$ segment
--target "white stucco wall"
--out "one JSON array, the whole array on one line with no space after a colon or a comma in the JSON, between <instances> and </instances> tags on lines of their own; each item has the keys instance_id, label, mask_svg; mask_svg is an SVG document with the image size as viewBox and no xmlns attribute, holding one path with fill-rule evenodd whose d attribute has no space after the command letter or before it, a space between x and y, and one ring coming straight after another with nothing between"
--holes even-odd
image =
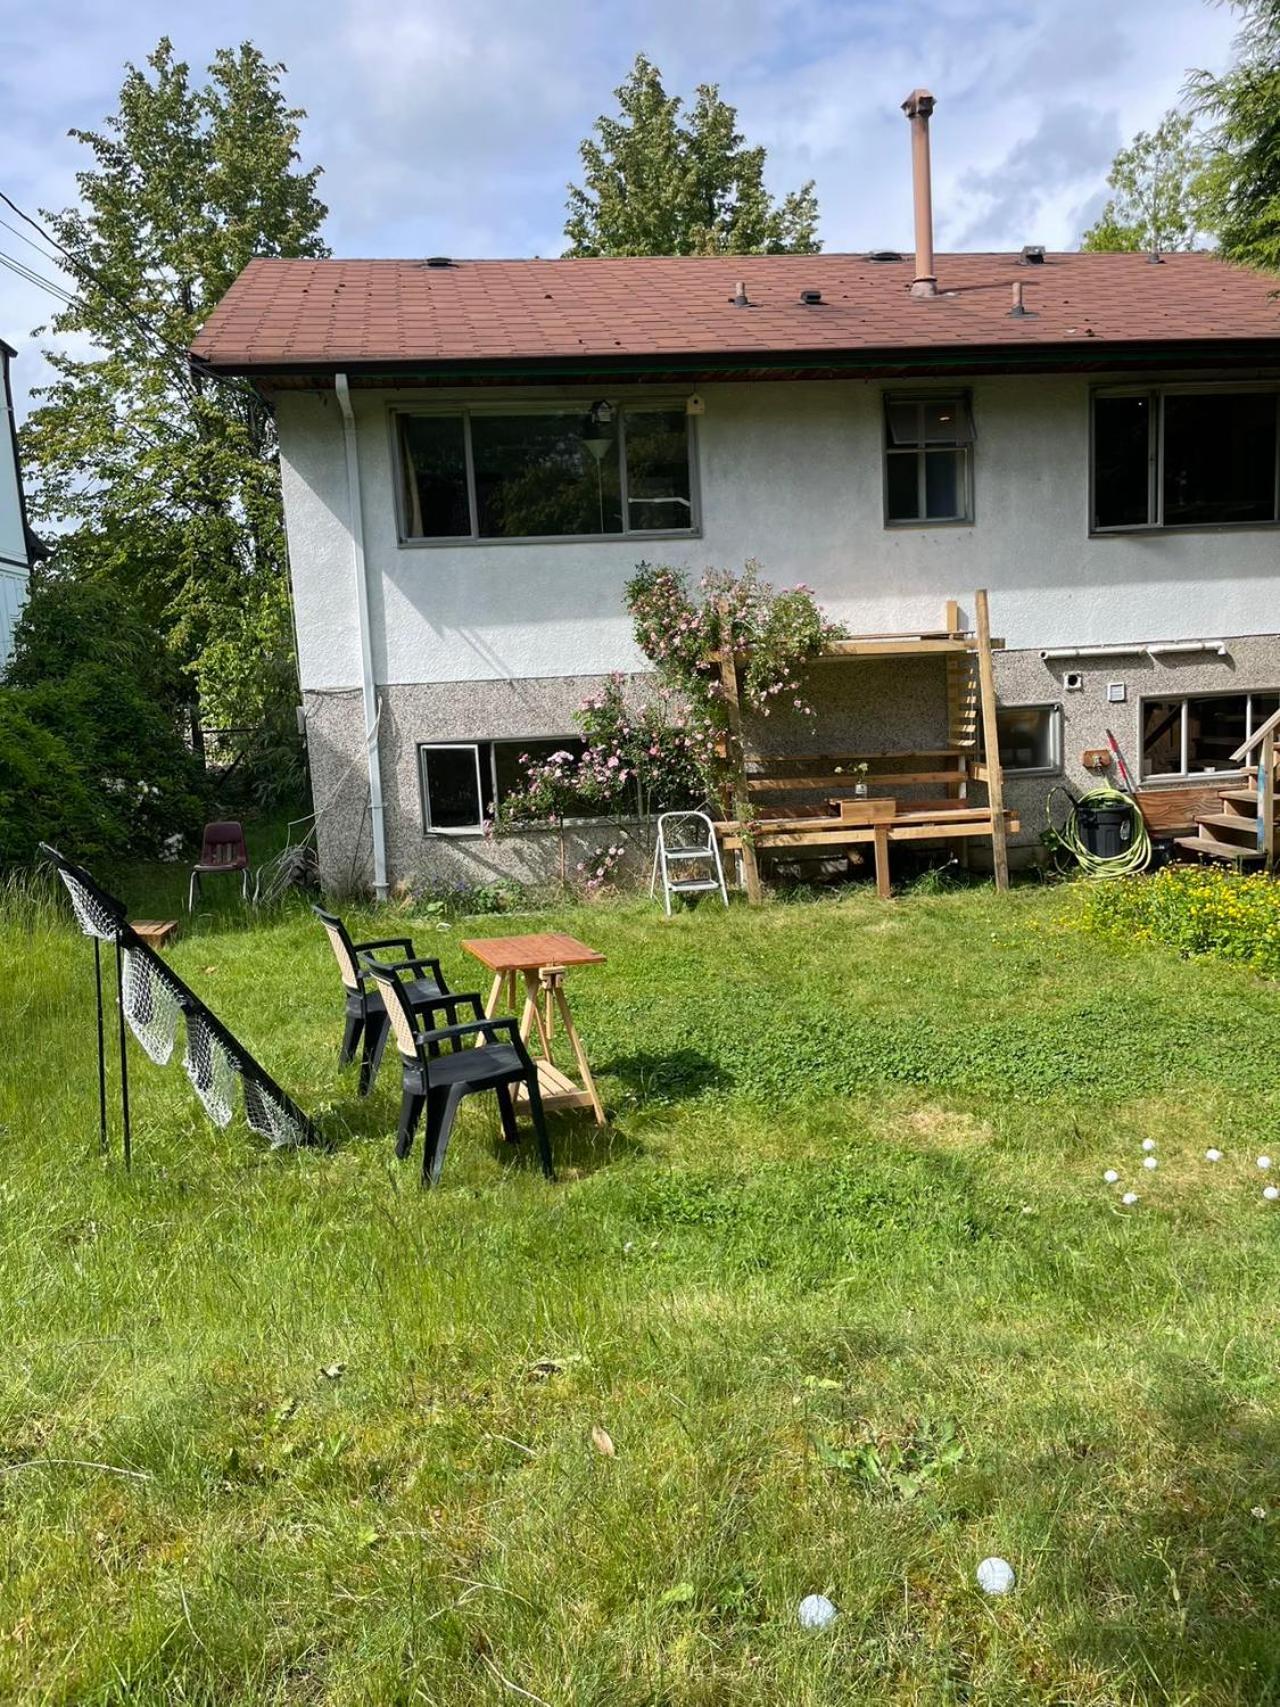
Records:
<instances>
[{"instance_id":1,"label":"white stucco wall","mask_svg":"<svg viewBox=\"0 0 1280 1707\"><path fill-rule=\"evenodd\" d=\"M397 542L388 406L412 401L412 393L355 392L376 674L382 684L591 674L639 668L621 589L641 557L701 571L707 565L735 568L754 556L774 582L806 581L833 615L857 632L938 626L949 596L967 610L974 587L990 588L994 629L1012 649L1268 633L1280 631L1280 532L1268 528L1090 538L1088 534L1088 380L1038 377L974 379L976 521L971 526L886 529L883 522L880 382L718 384L700 388L707 412L695 420L702 512L701 538L401 547ZM360 677L340 414L332 396L288 392L278 398L286 507L304 689L350 688Z\"/></svg>"}]
</instances>

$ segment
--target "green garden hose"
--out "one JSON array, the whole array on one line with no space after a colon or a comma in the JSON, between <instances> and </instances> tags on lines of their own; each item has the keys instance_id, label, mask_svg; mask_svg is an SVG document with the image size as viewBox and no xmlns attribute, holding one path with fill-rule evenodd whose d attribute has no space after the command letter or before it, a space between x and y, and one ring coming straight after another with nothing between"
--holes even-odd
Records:
<instances>
[{"instance_id":1,"label":"green garden hose","mask_svg":"<svg viewBox=\"0 0 1280 1707\"><path fill-rule=\"evenodd\" d=\"M1133 798L1108 783L1087 792L1077 799L1060 785L1051 790L1046 805L1047 830L1044 841L1056 852L1062 851L1070 855L1089 878L1104 879L1134 874L1146 869L1152 855L1152 845L1142 814ZM1133 833L1130 844L1120 855L1105 857L1089 851L1080 834L1078 820L1080 807L1126 806L1132 815ZM1065 794L1070 804L1064 824L1060 829L1053 822L1053 800L1058 793Z\"/></svg>"}]
</instances>

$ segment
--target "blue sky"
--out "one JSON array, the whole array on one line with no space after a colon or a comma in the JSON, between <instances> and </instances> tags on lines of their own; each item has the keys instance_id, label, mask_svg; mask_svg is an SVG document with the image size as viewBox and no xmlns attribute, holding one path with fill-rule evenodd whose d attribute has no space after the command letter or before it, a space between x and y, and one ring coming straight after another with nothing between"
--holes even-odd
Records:
<instances>
[{"instance_id":1,"label":"blue sky","mask_svg":"<svg viewBox=\"0 0 1280 1707\"><path fill-rule=\"evenodd\" d=\"M641 49L660 65L670 91L688 92L697 81L719 81L751 140L766 144L776 191L816 178L828 250L911 244L908 128L898 105L915 85L930 86L939 100L934 123L935 201L939 247L1073 246L1103 198L1103 177L1117 147L1177 100L1188 68L1224 64L1234 26L1231 11L1196 0L662 0L224 0L218 7L172 7L149 0L0 0L0 187L27 209L66 205L81 151L65 134L73 124L95 129L113 108L124 61L140 61L164 32L194 68L203 68L215 47L249 39L287 66L290 101L307 109L305 162L323 164L328 240L337 255L555 255L562 245L564 185L577 169L576 147ZM50 298L0 268L0 334L21 352L14 374L20 412L42 365L30 332L52 309ZM49 270L10 231L0 228L0 249Z\"/></svg>"}]
</instances>

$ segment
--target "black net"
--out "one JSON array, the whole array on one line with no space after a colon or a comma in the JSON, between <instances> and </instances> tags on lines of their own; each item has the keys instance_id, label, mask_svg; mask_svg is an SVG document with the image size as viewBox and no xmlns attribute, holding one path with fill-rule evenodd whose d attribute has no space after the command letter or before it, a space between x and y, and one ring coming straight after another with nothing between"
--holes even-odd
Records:
<instances>
[{"instance_id":1,"label":"black net","mask_svg":"<svg viewBox=\"0 0 1280 1707\"><path fill-rule=\"evenodd\" d=\"M187 1045L184 1067L200 1100L211 1120L220 1127L228 1125L232 1117L235 1088L240 1069L237 1061L208 1023L202 1012L197 1010L187 1013Z\"/></svg>"},{"instance_id":2,"label":"black net","mask_svg":"<svg viewBox=\"0 0 1280 1707\"><path fill-rule=\"evenodd\" d=\"M267 1138L274 1148L299 1145L305 1141L307 1134L303 1123L297 1114L270 1088L247 1071L244 1077L244 1096L246 1120L252 1130Z\"/></svg>"},{"instance_id":3,"label":"black net","mask_svg":"<svg viewBox=\"0 0 1280 1707\"><path fill-rule=\"evenodd\" d=\"M126 947L123 952L123 993L125 1016L133 1033L152 1061L160 1065L166 1064L172 1056L179 1018L183 1010L183 1000L178 988L161 961L143 945Z\"/></svg>"},{"instance_id":4,"label":"black net","mask_svg":"<svg viewBox=\"0 0 1280 1707\"><path fill-rule=\"evenodd\" d=\"M116 941L123 922L122 916L107 904L107 899L92 891L74 875L60 865L57 870L68 891L75 914L83 932L104 941Z\"/></svg>"}]
</instances>

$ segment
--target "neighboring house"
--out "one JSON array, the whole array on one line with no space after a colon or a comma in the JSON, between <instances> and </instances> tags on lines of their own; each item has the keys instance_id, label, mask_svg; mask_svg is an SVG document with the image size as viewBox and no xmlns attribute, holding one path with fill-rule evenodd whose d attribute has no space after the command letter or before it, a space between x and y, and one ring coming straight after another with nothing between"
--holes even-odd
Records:
<instances>
[{"instance_id":1,"label":"neighboring house","mask_svg":"<svg viewBox=\"0 0 1280 1707\"><path fill-rule=\"evenodd\" d=\"M0 339L0 402L4 406L0 420L0 671L11 654L14 629L27 595L31 564L46 551L28 527L18 454L15 414L8 366L17 352Z\"/></svg>"},{"instance_id":2,"label":"neighboring house","mask_svg":"<svg viewBox=\"0 0 1280 1707\"><path fill-rule=\"evenodd\" d=\"M642 671L622 593L637 561L738 569L753 558L774 583L807 582L831 615L855 632L936 629L951 598L972 623L972 589L990 588L1007 792L1034 844L1052 783L1092 784L1080 758L1114 734L1134 777L1171 787L1215 770L1280 702L1280 318L1275 281L1198 254L1009 254L962 254L911 259L894 254L521 261L253 261L200 332L192 357L211 372L251 377L276 410L305 708L326 878L378 882L534 869L547 851L533 840L486 844L480 829L487 802L518 776L520 756L565 744L579 700L613 671ZM940 663L918 660L842 673L823 735L866 752L939 746L946 727ZM784 737L812 752L811 733Z\"/></svg>"}]
</instances>

